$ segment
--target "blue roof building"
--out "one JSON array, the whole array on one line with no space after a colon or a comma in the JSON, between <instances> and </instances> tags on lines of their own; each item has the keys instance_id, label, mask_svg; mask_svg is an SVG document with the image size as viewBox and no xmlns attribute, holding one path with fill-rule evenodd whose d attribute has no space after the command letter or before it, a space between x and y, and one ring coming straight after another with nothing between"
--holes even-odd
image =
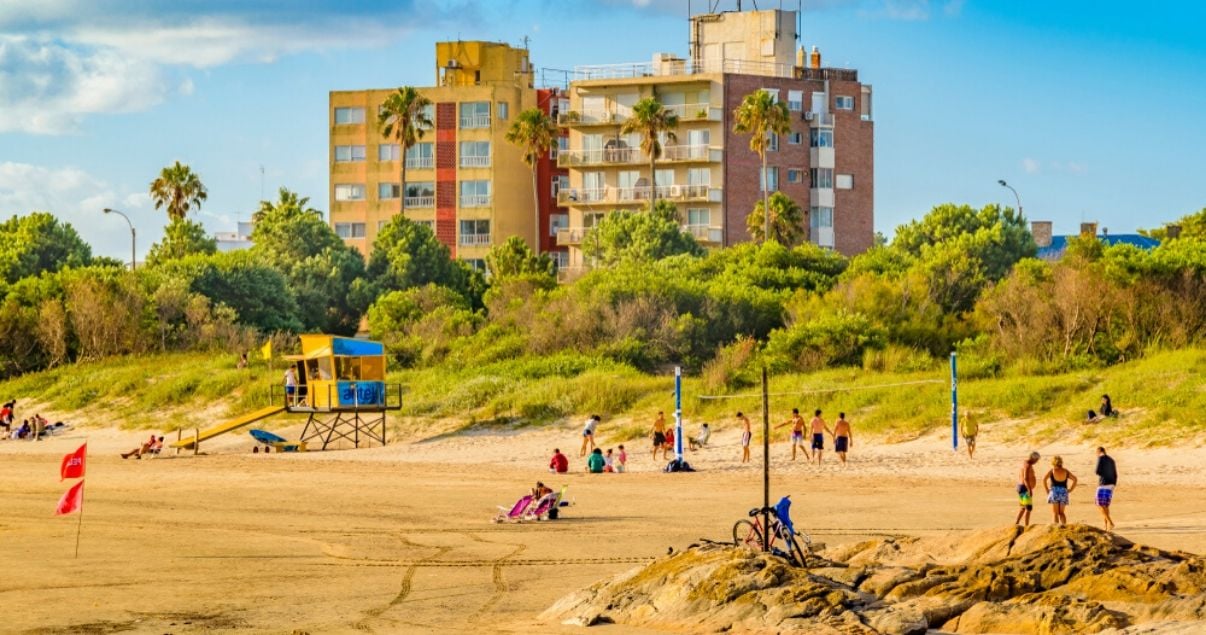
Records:
<instances>
[{"instance_id":1,"label":"blue roof building","mask_svg":"<svg viewBox=\"0 0 1206 635\"><path fill-rule=\"evenodd\" d=\"M1068 243L1076 235L1052 235L1052 223L1048 221L1033 221L1032 226L1032 233L1038 246L1036 258L1047 261L1055 261L1062 258L1067 249ZM1097 223L1082 223L1080 235L1091 235L1107 246L1111 246L1119 244L1129 244L1141 249L1148 250L1156 247L1161 243L1153 238L1137 234L1109 234L1104 228L1101 233L1097 233Z\"/></svg>"}]
</instances>

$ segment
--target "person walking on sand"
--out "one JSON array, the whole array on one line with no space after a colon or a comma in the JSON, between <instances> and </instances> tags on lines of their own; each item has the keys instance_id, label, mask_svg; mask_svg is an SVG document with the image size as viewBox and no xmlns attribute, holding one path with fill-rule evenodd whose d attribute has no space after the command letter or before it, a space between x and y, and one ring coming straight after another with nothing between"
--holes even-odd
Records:
<instances>
[{"instance_id":1,"label":"person walking on sand","mask_svg":"<svg viewBox=\"0 0 1206 635\"><path fill-rule=\"evenodd\" d=\"M799 413L798 408L792 408L792 418L776 427L792 426L791 438L792 460L796 460L797 447L803 450L806 457L811 461L811 456L808 449L803 445L803 434L804 422Z\"/></svg>"},{"instance_id":2,"label":"person walking on sand","mask_svg":"<svg viewBox=\"0 0 1206 635\"><path fill-rule=\"evenodd\" d=\"M967 448L969 459L974 458L974 454L976 447L976 439L978 434L979 426L970 411L966 411L963 418L962 432Z\"/></svg>"},{"instance_id":3,"label":"person walking on sand","mask_svg":"<svg viewBox=\"0 0 1206 635\"><path fill-rule=\"evenodd\" d=\"M814 413L814 417L810 424L812 436L811 445L817 466L820 466L822 462L822 455L824 447L824 436L827 432L832 438L835 434L830 430L825 422L821 417L822 411L818 408Z\"/></svg>"},{"instance_id":4,"label":"person walking on sand","mask_svg":"<svg viewBox=\"0 0 1206 635\"><path fill-rule=\"evenodd\" d=\"M850 423L845 418L845 413L840 411L838 420L833 430L833 435L835 451L839 456L843 465L847 464L847 450L853 446L852 437L852 431Z\"/></svg>"},{"instance_id":5,"label":"person walking on sand","mask_svg":"<svg viewBox=\"0 0 1206 635\"><path fill-rule=\"evenodd\" d=\"M582 444L580 452L580 457L586 456L588 451L588 445L591 450L596 449L595 436L597 426L601 419L600 415L594 414L588 418L584 424L582 435Z\"/></svg>"},{"instance_id":6,"label":"person walking on sand","mask_svg":"<svg viewBox=\"0 0 1206 635\"><path fill-rule=\"evenodd\" d=\"M742 455L742 464L750 461L750 443L752 439L751 422L743 413L739 411L736 415L738 421L742 426L742 435L741 439Z\"/></svg>"},{"instance_id":7,"label":"person walking on sand","mask_svg":"<svg viewBox=\"0 0 1206 635\"><path fill-rule=\"evenodd\" d=\"M1064 527L1067 523L1066 510L1070 495L1077 485L1077 478L1069 471L1063 467L1062 457L1057 455L1052 458L1052 469L1045 474L1043 481L1045 490L1048 494L1048 503L1052 505L1054 523Z\"/></svg>"},{"instance_id":8,"label":"person walking on sand","mask_svg":"<svg viewBox=\"0 0 1206 635\"><path fill-rule=\"evenodd\" d=\"M658 453L660 449L663 454L663 458L668 458L666 443L665 419L663 411L659 411L658 415L653 424L652 433L652 457L655 462L658 460Z\"/></svg>"},{"instance_id":9,"label":"person walking on sand","mask_svg":"<svg viewBox=\"0 0 1206 635\"><path fill-rule=\"evenodd\" d=\"M1036 474L1033 467L1040 458L1040 454L1032 451L1029 456L1024 462L1018 479L1017 492L1019 498L1020 508L1014 524L1022 524L1029 527L1031 514L1033 507L1033 495L1037 482Z\"/></svg>"},{"instance_id":10,"label":"person walking on sand","mask_svg":"<svg viewBox=\"0 0 1206 635\"><path fill-rule=\"evenodd\" d=\"M1110 513L1110 506L1112 502L1113 493L1117 484L1117 470L1115 462L1107 453L1104 447L1097 447L1097 454L1098 458L1095 471L1099 481L1096 493L1096 504L1101 511L1106 531L1112 531L1115 526Z\"/></svg>"}]
</instances>

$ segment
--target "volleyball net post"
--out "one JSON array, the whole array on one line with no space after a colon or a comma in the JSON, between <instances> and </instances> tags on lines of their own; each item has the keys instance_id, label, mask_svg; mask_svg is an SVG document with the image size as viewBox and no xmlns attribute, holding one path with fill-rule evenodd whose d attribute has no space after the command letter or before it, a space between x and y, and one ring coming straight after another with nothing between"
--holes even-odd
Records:
<instances>
[{"instance_id":1,"label":"volleyball net post","mask_svg":"<svg viewBox=\"0 0 1206 635\"><path fill-rule=\"evenodd\" d=\"M958 407L957 388L958 384L957 377L957 353L953 351L950 354L950 374L951 396L951 431L952 447L953 451L958 451Z\"/></svg>"}]
</instances>

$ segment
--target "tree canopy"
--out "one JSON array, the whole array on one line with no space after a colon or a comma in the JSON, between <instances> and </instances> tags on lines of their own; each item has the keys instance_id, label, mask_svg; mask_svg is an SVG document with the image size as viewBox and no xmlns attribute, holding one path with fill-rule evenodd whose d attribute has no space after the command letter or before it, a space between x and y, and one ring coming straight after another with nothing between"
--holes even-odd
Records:
<instances>
[{"instance_id":1,"label":"tree canopy","mask_svg":"<svg viewBox=\"0 0 1206 635\"><path fill-rule=\"evenodd\" d=\"M806 237L804 212L795 201L782 192L774 192L767 200L771 213L769 226L771 239L789 246L797 244ZM755 208L747 218L747 229L752 239L761 243L765 238L764 233L766 225L763 201L755 203Z\"/></svg>"},{"instance_id":2,"label":"tree canopy","mask_svg":"<svg viewBox=\"0 0 1206 635\"><path fill-rule=\"evenodd\" d=\"M176 161L173 165L163 168L160 174L150 185L150 195L155 204L155 209L165 208L170 220L184 220L188 212L199 208L207 198L207 191L199 177L189 166Z\"/></svg>"},{"instance_id":3,"label":"tree canopy","mask_svg":"<svg viewBox=\"0 0 1206 635\"><path fill-rule=\"evenodd\" d=\"M200 223L182 218L173 218L165 228L165 234L162 241L153 245L147 256L147 263L152 266L168 261L198 254L203 255L214 254L217 250L216 240L212 238Z\"/></svg>"},{"instance_id":4,"label":"tree canopy","mask_svg":"<svg viewBox=\"0 0 1206 635\"><path fill-rule=\"evenodd\" d=\"M37 276L44 272L54 272L66 267L79 267L87 265L93 261L91 248L69 223L62 223L52 214L45 212L34 212L25 216L14 216L0 224L0 243L3 247L0 251L0 280L11 284L22 278Z\"/></svg>"},{"instance_id":5,"label":"tree canopy","mask_svg":"<svg viewBox=\"0 0 1206 635\"><path fill-rule=\"evenodd\" d=\"M582 246L584 254L604 266L610 266L625 262L649 262L680 254L700 255L704 252L690 233L683 231L674 205L661 200L652 211L616 210L606 215L583 237Z\"/></svg>"}]
</instances>

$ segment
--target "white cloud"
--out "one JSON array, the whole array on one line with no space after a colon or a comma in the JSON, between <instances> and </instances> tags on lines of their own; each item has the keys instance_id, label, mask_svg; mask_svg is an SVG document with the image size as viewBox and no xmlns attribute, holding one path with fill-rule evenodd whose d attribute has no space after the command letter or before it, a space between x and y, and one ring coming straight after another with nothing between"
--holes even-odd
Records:
<instances>
[{"instance_id":1,"label":"white cloud","mask_svg":"<svg viewBox=\"0 0 1206 635\"><path fill-rule=\"evenodd\" d=\"M1039 161L1035 159L1027 157L1027 158L1022 159L1021 164L1024 171L1029 174L1037 174L1041 169L1041 165Z\"/></svg>"}]
</instances>

